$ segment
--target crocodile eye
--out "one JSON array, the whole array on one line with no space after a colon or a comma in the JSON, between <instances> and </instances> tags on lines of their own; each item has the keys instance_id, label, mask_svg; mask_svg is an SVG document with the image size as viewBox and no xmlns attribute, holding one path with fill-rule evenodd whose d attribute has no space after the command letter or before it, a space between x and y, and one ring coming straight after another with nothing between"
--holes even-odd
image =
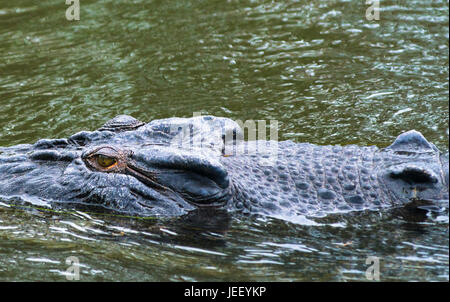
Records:
<instances>
[{"instance_id":1,"label":"crocodile eye","mask_svg":"<svg viewBox=\"0 0 450 302\"><path fill-rule=\"evenodd\" d=\"M108 168L115 165L117 163L116 159L103 155L100 154L96 156L96 160L99 166L100 166L104 168Z\"/></svg>"}]
</instances>

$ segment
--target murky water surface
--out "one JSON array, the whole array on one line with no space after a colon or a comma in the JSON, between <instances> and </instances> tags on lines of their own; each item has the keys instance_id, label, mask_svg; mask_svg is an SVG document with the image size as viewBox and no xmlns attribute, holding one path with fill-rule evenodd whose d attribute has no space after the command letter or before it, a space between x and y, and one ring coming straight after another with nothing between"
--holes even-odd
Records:
<instances>
[{"instance_id":1,"label":"murky water surface","mask_svg":"<svg viewBox=\"0 0 450 302\"><path fill-rule=\"evenodd\" d=\"M95 129L117 114L129 114L144 121L175 116L188 117L197 112L244 120L279 120L279 139L320 144L355 144L386 146L401 132L412 129L419 130L442 150L448 150L449 1L381 1L380 20L367 21L365 1L266 1L210 0L206 1L82 0L80 21L67 22L65 1L0 0L0 147L33 142L40 138L64 137L84 129ZM416 213L400 211L359 213L315 219L316 225L294 224L275 219L230 217L225 213L196 213L175 221L125 218L78 212L63 213L33 208L19 209L0 201L0 280L66 280L69 256L80 260L80 280L219 281L228 280L307 281L333 281L366 280L367 257L379 257L380 279L387 281L449 281L449 258L448 209L440 213Z\"/></svg>"}]
</instances>

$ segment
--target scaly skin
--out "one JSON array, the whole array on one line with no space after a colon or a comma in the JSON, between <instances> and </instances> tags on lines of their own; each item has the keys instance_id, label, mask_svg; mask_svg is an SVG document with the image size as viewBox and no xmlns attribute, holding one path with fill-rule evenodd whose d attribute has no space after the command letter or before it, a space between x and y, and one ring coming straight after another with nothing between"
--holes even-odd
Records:
<instances>
[{"instance_id":1,"label":"scaly skin","mask_svg":"<svg viewBox=\"0 0 450 302\"><path fill-rule=\"evenodd\" d=\"M0 198L7 200L13 197L34 203L41 202L58 205L79 205L109 209L119 213L143 216L181 216L199 207L226 208L233 212L267 215L290 220L305 216L321 216L332 213L400 206L418 200L433 203L448 204L448 153L443 155L417 131L410 131L400 135L392 145L382 150L375 147L342 146L319 146L305 143L297 144L290 141L272 142L269 147L265 141L242 142L242 130L230 119L207 116L187 119L175 118L156 120L146 124L128 116L118 116L96 131L82 131L66 139L43 139L32 145L21 145L0 149Z\"/></svg>"}]
</instances>

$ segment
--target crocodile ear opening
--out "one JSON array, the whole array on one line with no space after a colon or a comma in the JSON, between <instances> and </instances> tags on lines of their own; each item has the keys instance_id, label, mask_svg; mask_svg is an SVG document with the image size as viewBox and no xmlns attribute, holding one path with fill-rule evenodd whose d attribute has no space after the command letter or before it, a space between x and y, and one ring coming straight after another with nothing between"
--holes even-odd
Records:
<instances>
[{"instance_id":1,"label":"crocodile ear opening","mask_svg":"<svg viewBox=\"0 0 450 302\"><path fill-rule=\"evenodd\" d=\"M420 167L409 165L401 165L403 166L394 167L389 169L389 174L391 178L396 179L400 179L406 182L411 184L415 183L426 184L431 184L439 182L437 178L433 172Z\"/></svg>"}]
</instances>

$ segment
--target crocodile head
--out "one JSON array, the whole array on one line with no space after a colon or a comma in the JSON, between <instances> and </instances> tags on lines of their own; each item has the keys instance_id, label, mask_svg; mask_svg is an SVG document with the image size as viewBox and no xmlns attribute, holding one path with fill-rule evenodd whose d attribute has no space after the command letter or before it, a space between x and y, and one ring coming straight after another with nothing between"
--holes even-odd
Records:
<instances>
[{"instance_id":1,"label":"crocodile head","mask_svg":"<svg viewBox=\"0 0 450 302\"><path fill-rule=\"evenodd\" d=\"M235 131L237 125L229 119L205 116L186 119L176 118L155 121L145 124L129 116L122 115L111 120L96 131L83 131L75 134L66 139L45 139L37 141L34 145L23 145L0 149L0 195L9 197L16 196L26 199L39 199L60 202L102 207L129 214L137 214L141 216L177 216L182 215L198 207L220 207L230 199L229 179L227 172L218 159L223 149L223 135L230 131Z\"/></svg>"}]
</instances>

